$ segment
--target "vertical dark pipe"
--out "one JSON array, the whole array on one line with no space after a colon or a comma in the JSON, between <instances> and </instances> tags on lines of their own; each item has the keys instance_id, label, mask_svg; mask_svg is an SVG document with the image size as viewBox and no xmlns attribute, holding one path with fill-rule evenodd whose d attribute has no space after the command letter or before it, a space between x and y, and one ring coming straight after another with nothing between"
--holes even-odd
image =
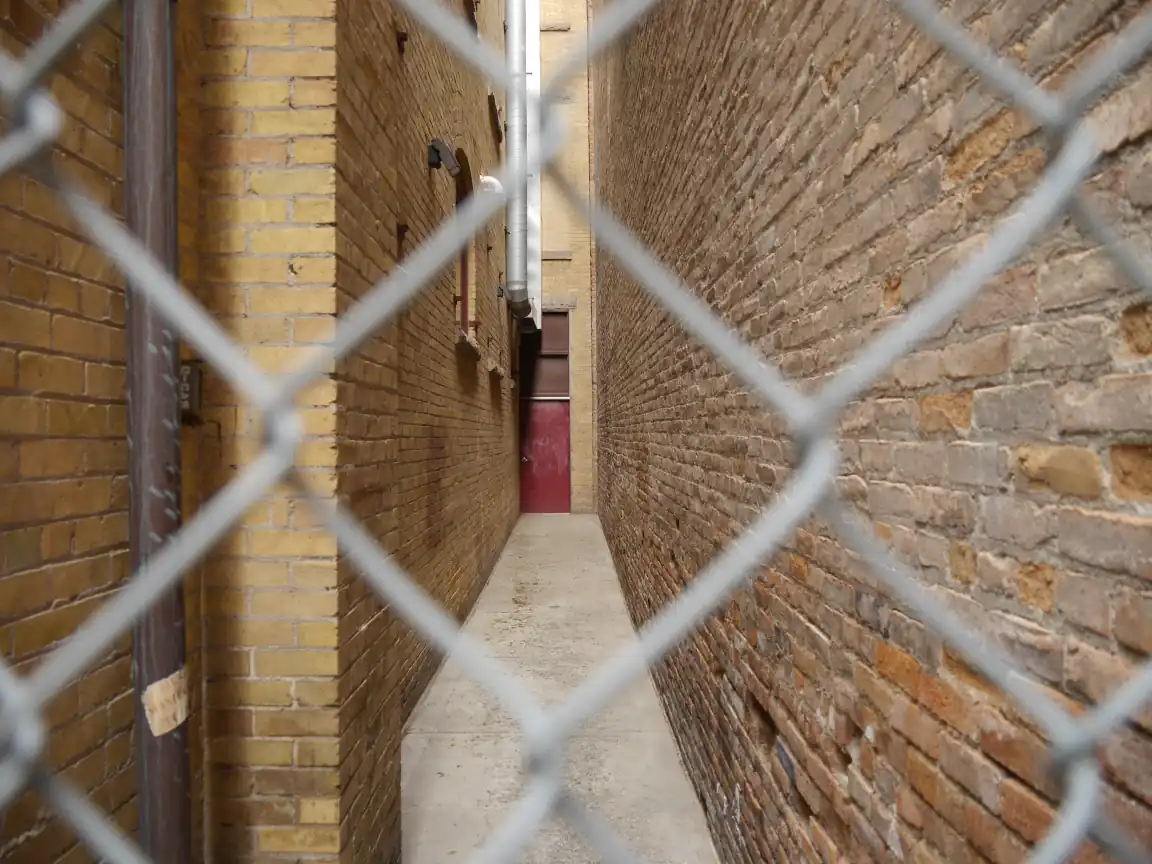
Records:
<instances>
[{"instance_id":1,"label":"vertical dark pipe","mask_svg":"<svg viewBox=\"0 0 1152 864\"><path fill-rule=\"evenodd\" d=\"M133 635L133 667L136 696L136 747L140 844L152 860L166 864L188 864L191 857L191 811L183 587L181 583L155 603L138 622ZM177 272L176 99L174 69L173 0L126 0L124 8L125 207L126 224L165 267ZM130 475L130 538L132 571L137 572L179 527L181 517L178 372L179 338L142 293L127 291L127 345Z\"/></svg>"}]
</instances>

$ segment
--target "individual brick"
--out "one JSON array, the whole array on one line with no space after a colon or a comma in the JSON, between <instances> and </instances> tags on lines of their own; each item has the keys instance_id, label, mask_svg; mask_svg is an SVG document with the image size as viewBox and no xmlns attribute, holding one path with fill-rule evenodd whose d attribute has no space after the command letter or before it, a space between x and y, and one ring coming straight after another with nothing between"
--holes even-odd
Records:
<instances>
[{"instance_id":1,"label":"individual brick","mask_svg":"<svg viewBox=\"0 0 1152 864\"><path fill-rule=\"evenodd\" d=\"M950 735L943 735L941 739L940 765L943 772L964 788L993 813L999 812L1000 804L1000 790L1005 777L1004 772L965 741Z\"/></svg>"},{"instance_id":2,"label":"individual brick","mask_svg":"<svg viewBox=\"0 0 1152 864\"><path fill-rule=\"evenodd\" d=\"M988 536L1014 544L1025 549L1032 549L1057 533L1056 513L1052 508L1040 507L1028 501L1011 496L988 496L981 503L981 521Z\"/></svg>"},{"instance_id":3,"label":"individual brick","mask_svg":"<svg viewBox=\"0 0 1152 864\"><path fill-rule=\"evenodd\" d=\"M1003 111L970 136L962 141L949 158L947 172L950 179L959 180L967 178L1000 153L1022 133L1019 117L1015 112Z\"/></svg>"},{"instance_id":4,"label":"individual brick","mask_svg":"<svg viewBox=\"0 0 1152 864\"><path fill-rule=\"evenodd\" d=\"M953 578L966 585L972 585L976 578L976 553L971 547L961 543L953 542L950 547L949 554L949 567Z\"/></svg>"},{"instance_id":5,"label":"individual brick","mask_svg":"<svg viewBox=\"0 0 1152 864\"><path fill-rule=\"evenodd\" d=\"M1123 499L1142 501L1152 500L1152 447L1145 445L1114 445L1109 450L1109 459L1112 477L1112 490L1114 494Z\"/></svg>"},{"instance_id":6,"label":"individual brick","mask_svg":"<svg viewBox=\"0 0 1152 864\"><path fill-rule=\"evenodd\" d=\"M1064 367L1100 364L1109 360L1109 347L1107 338L1108 320L1099 316L1085 316L1049 324L1024 325L1012 328L1011 333L1012 368L1016 370L1046 370Z\"/></svg>"},{"instance_id":7,"label":"individual brick","mask_svg":"<svg viewBox=\"0 0 1152 864\"><path fill-rule=\"evenodd\" d=\"M308 827L263 828L259 829L258 848L264 852L325 853L338 853L341 847L340 842L339 829L334 827L308 826Z\"/></svg>"},{"instance_id":8,"label":"individual brick","mask_svg":"<svg viewBox=\"0 0 1152 864\"><path fill-rule=\"evenodd\" d=\"M1105 298L1120 290L1123 278L1108 254L1101 248L1090 252L1064 257L1042 266L1038 274L1037 289L1041 310L1052 310L1076 307Z\"/></svg>"},{"instance_id":9,"label":"individual brick","mask_svg":"<svg viewBox=\"0 0 1152 864\"><path fill-rule=\"evenodd\" d=\"M1115 603L1115 634L1118 642L1145 653L1152 653L1152 629L1148 625L1152 611L1152 595L1125 590L1116 596Z\"/></svg>"},{"instance_id":10,"label":"individual brick","mask_svg":"<svg viewBox=\"0 0 1152 864\"><path fill-rule=\"evenodd\" d=\"M1048 832L1055 818L1055 813L1049 804L1025 786L1014 779L1008 778L1003 781L1000 792L1002 816L1006 824L1027 840L1034 843L1040 841Z\"/></svg>"},{"instance_id":11,"label":"individual brick","mask_svg":"<svg viewBox=\"0 0 1152 864\"><path fill-rule=\"evenodd\" d=\"M998 711L990 707L984 707L978 712L980 750L991 759L1034 788L1046 794L1054 794L1056 787L1046 770L1049 751L1046 743L1030 731L1011 721ZM1006 798L1006 791L1003 785L1001 791L1001 809L1007 821L1011 805Z\"/></svg>"},{"instance_id":12,"label":"individual brick","mask_svg":"<svg viewBox=\"0 0 1152 864\"><path fill-rule=\"evenodd\" d=\"M959 531L970 531L975 527L979 504L971 494L927 487L918 487L915 491L913 515L917 522Z\"/></svg>"},{"instance_id":13,"label":"individual brick","mask_svg":"<svg viewBox=\"0 0 1152 864\"><path fill-rule=\"evenodd\" d=\"M972 418L973 395L971 391L952 393L924 396L919 401L919 424L922 431L931 433L936 432L964 432L971 426Z\"/></svg>"},{"instance_id":14,"label":"individual brick","mask_svg":"<svg viewBox=\"0 0 1152 864\"><path fill-rule=\"evenodd\" d=\"M1001 646L1015 663L1033 676L1058 684L1063 680L1065 643L1062 637L1041 626L1020 617L993 611L991 627L998 636Z\"/></svg>"},{"instance_id":15,"label":"individual brick","mask_svg":"<svg viewBox=\"0 0 1152 864\"><path fill-rule=\"evenodd\" d=\"M975 302L969 304L959 313L958 322L967 330L1030 319L1038 309L1035 269L1028 265L1023 265L1000 274L982 288Z\"/></svg>"},{"instance_id":16,"label":"individual brick","mask_svg":"<svg viewBox=\"0 0 1152 864\"><path fill-rule=\"evenodd\" d=\"M993 431L1028 431L1041 432L1048 428L1054 418L1053 402L1056 390L1049 382L1037 382L1023 385L986 388L977 390L973 397L973 422L978 429Z\"/></svg>"},{"instance_id":17,"label":"individual brick","mask_svg":"<svg viewBox=\"0 0 1152 864\"><path fill-rule=\"evenodd\" d=\"M1094 702L1099 702L1107 698L1123 685L1134 674L1131 665L1123 659L1076 640L1068 640L1065 670L1065 685L1071 692L1079 694ZM1142 708L1132 719L1146 730L1152 729L1152 709Z\"/></svg>"},{"instance_id":18,"label":"individual brick","mask_svg":"<svg viewBox=\"0 0 1152 864\"><path fill-rule=\"evenodd\" d=\"M1049 564L1026 562L1020 565L1018 573L1018 590L1021 601L1027 606L1044 613L1050 612L1054 606L1058 580L1058 574Z\"/></svg>"},{"instance_id":19,"label":"individual brick","mask_svg":"<svg viewBox=\"0 0 1152 864\"><path fill-rule=\"evenodd\" d=\"M1149 431L1152 427L1152 399L1147 388L1152 381L1151 374L1123 374L1106 376L1091 385L1078 382L1067 384L1058 390L1056 400L1056 410L1060 429L1069 432L1110 432Z\"/></svg>"},{"instance_id":20,"label":"individual brick","mask_svg":"<svg viewBox=\"0 0 1152 864\"><path fill-rule=\"evenodd\" d=\"M1152 85L1152 71L1142 67L1131 82L1108 95L1089 116L1100 130L1100 147L1106 153L1152 129L1152 112L1143 97L1146 88Z\"/></svg>"},{"instance_id":21,"label":"individual brick","mask_svg":"<svg viewBox=\"0 0 1152 864\"><path fill-rule=\"evenodd\" d=\"M1152 353L1152 308L1146 303L1139 303L1125 309L1120 320L1120 328L1126 348L1133 354L1139 356L1146 356Z\"/></svg>"},{"instance_id":22,"label":"individual brick","mask_svg":"<svg viewBox=\"0 0 1152 864\"><path fill-rule=\"evenodd\" d=\"M1152 520L1141 517L1090 511L1079 508L1066 507L1059 510L1057 516L1057 541L1060 551L1074 559L1109 570L1133 573L1147 579L1152 579L1152 566L1149 562L1149 554L1152 550Z\"/></svg>"},{"instance_id":23,"label":"individual brick","mask_svg":"<svg viewBox=\"0 0 1152 864\"><path fill-rule=\"evenodd\" d=\"M339 822L339 800L335 798L304 798L299 801L299 822L304 825L315 824L335 824Z\"/></svg>"},{"instance_id":24,"label":"individual brick","mask_svg":"<svg viewBox=\"0 0 1152 864\"><path fill-rule=\"evenodd\" d=\"M1121 728L1107 738L1103 746L1103 762L1110 776L1116 780L1118 785L1146 804L1152 801L1152 742L1147 737L1130 728Z\"/></svg>"},{"instance_id":25,"label":"individual brick","mask_svg":"<svg viewBox=\"0 0 1152 864\"><path fill-rule=\"evenodd\" d=\"M1067 619L1104 636L1109 636L1112 632L1112 604L1109 597L1109 586L1106 580L1072 573L1060 573L1057 585L1057 606Z\"/></svg>"},{"instance_id":26,"label":"individual brick","mask_svg":"<svg viewBox=\"0 0 1152 864\"><path fill-rule=\"evenodd\" d=\"M336 78L336 52L328 50L282 51L271 51L255 50L250 53L250 74L256 77L317 78Z\"/></svg>"},{"instance_id":27,"label":"individual brick","mask_svg":"<svg viewBox=\"0 0 1152 864\"><path fill-rule=\"evenodd\" d=\"M994 444L956 442L947 446L946 457L947 475L950 483L962 486L993 488L1001 486L1009 473L1008 451Z\"/></svg>"},{"instance_id":28,"label":"individual brick","mask_svg":"<svg viewBox=\"0 0 1152 864\"><path fill-rule=\"evenodd\" d=\"M1099 458L1089 449L1067 446L1037 445L1025 445L1015 450L1015 465L1017 473L1024 481L1027 488L1042 488L1087 499L1099 498L1103 490L1103 475Z\"/></svg>"},{"instance_id":29,"label":"individual brick","mask_svg":"<svg viewBox=\"0 0 1152 864\"><path fill-rule=\"evenodd\" d=\"M952 343L943 350L941 363L944 376L955 379L996 377L1009 369L1010 346L1008 333L997 333L968 342Z\"/></svg>"}]
</instances>

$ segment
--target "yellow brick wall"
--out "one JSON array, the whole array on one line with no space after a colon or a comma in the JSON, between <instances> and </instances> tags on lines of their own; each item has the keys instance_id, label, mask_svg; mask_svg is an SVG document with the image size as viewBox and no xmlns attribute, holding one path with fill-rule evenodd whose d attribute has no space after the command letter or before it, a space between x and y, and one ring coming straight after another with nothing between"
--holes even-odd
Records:
<instances>
[{"instance_id":1,"label":"yellow brick wall","mask_svg":"<svg viewBox=\"0 0 1152 864\"><path fill-rule=\"evenodd\" d=\"M596 512L596 409L594 384L595 356L595 298L592 263L592 235L586 219L571 208L547 176L543 179L542 246L545 259L542 266L544 308L568 309L570 330L572 470L572 508L573 512ZM547 82L563 58L571 51L579 49L587 35L587 0L541 0L541 55L542 81ZM557 163L569 181L582 191L590 186L589 88L587 74L573 78L562 106L569 136Z\"/></svg>"},{"instance_id":2,"label":"yellow brick wall","mask_svg":"<svg viewBox=\"0 0 1152 864\"><path fill-rule=\"evenodd\" d=\"M27 511L4 515L0 532L0 649L23 671L77 627L127 574L126 425L122 278L112 265L89 246L44 189L24 178L10 177L3 182L5 231L5 332L0 338L0 368L15 374L0 377L0 401L18 399L36 421L25 428L0 430L0 474L5 500L15 505L27 492L44 498L44 514L29 521ZM53 704L51 733L57 763L128 829L135 825L135 780L131 743L130 642L124 638L111 656L62 694ZM103 19L52 81L52 92L69 114L59 153L92 196L118 214L122 212L121 18L118 6ZM177 39L181 280L194 293L198 282L199 162L199 78L200 12L191 4L180 4ZM79 861L87 856L70 831L57 829L34 795L26 795L8 812L0 845L6 861ZM17 2L2 6L4 49L20 55L24 44L40 37L60 4ZM193 823L197 837L202 829L201 767L203 760L200 689L193 687L190 747L194 778ZM199 577L195 571L186 581L190 681L200 679ZM198 433L184 430L184 507L190 515L198 500Z\"/></svg>"},{"instance_id":3,"label":"yellow brick wall","mask_svg":"<svg viewBox=\"0 0 1152 864\"><path fill-rule=\"evenodd\" d=\"M517 516L515 408L507 371L511 365L511 324L506 304L495 294L504 270L503 218L498 218L473 240L468 342L461 342L457 306L458 270L452 265L392 324L382 329L339 369L340 497L425 589L461 619L472 606ZM481 173L495 173L500 156L488 113L487 86L418 25L392 8L347 0L338 6L337 286L342 314L404 255L413 252L454 210L457 186L446 170L427 169L427 145L436 137L463 152L474 183ZM341 573L341 812L344 861L398 861L400 833L399 758L402 727L440 660L413 631L374 597L350 566ZM480 3L478 23L481 38L502 47L502 4ZM402 249L397 242L399 224L408 226ZM401 55L396 31L410 34Z\"/></svg>"},{"instance_id":4,"label":"yellow brick wall","mask_svg":"<svg viewBox=\"0 0 1152 864\"><path fill-rule=\"evenodd\" d=\"M408 225L407 250L421 242L453 210L454 184L445 172L427 172L426 145L437 136L466 151L474 175L493 170L498 155L487 112L487 88L408 22L392 22L389 9L350 4L217 0L207 7L203 97L202 292L213 309L265 367L282 368L314 341L331 337L334 315L343 313L396 262L398 222ZM279 499L257 508L204 572L211 850L278 860L397 852L399 839L399 736L403 723L435 667L436 657L372 596L350 567L336 568L336 544L294 501ZM439 600L461 616L470 608L515 518L514 410L507 375L511 354L508 311L494 293L503 267L502 227L495 224L474 243L473 320L468 343L458 344L454 269L309 393L308 433L300 458ZM215 379L209 386L208 432L201 447L206 492L219 488L260 446L252 415ZM491 4L481 15L487 38L502 32L499 10ZM394 26L412 33L404 58L395 47Z\"/></svg>"},{"instance_id":5,"label":"yellow brick wall","mask_svg":"<svg viewBox=\"0 0 1152 864\"><path fill-rule=\"evenodd\" d=\"M487 86L412 22L392 19L391 9L322 0L209 0L178 6L180 279L263 368L280 371L332 334L335 320L406 252L425 240L455 207L455 184L446 172L426 169L426 143L438 136L465 152L472 176L493 172L502 157L488 116ZM196 860L265 862L399 854L399 734L439 660L338 561L335 540L286 492L261 502L186 581L192 713L190 727ZM0 649L22 670L72 631L127 573L127 466L122 282L115 268L86 243L40 188L20 178L0 183L4 279L0 304L0 477L8 506L0 512ZM341 498L425 588L461 619L468 613L518 514L512 321L495 288L504 279L504 220L498 217L472 244L471 324L462 338L455 305L459 274L451 267L408 310L305 394L306 440L297 460L321 491ZM66 690L50 710L52 760L127 828L135 827L128 638L90 675ZM120 9L114 11L52 83L71 120L60 148L69 168L113 211L121 207ZM258 418L206 363L203 425L182 432L186 520L251 462L262 446ZM5 862L82 862L87 854L27 795L6 814L0 844ZM16 52L39 35L56 5L13 0L0 6L4 47ZM478 24L482 37L502 47L502 7L483 3ZM412 34L404 57L395 46L395 27ZM400 223L409 226L404 251L396 243Z\"/></svg>"},{"instance_id":6,"label":"yellow brick wall","mask_svg":"<svg viewBox=\"0 0 1152 864\"><path fill-rule=\"evenodd\" d=\"M283 370L332 334L335 309L334 144L335 124L334 3L294 0L214 0L202 4L205 47L202 64L201 291L206 303L259 365L271 371ZM303 855L324 860L337 854L336 546L332 535L318 528L308 509L283 491L256 506L204 570L204 622L206 671L209 853L215 860L295 861ZM213 375L207 380L200 480L209 496L253 459L262 446L258 416ZM336 386L327 378L311 388L303 400L306 436L297 460L321 491L334 493Z\"/></svg>"},{"instance_id":7,"label":"yellow brick wall","mask_svg":"<svg viewBox=\"0 0 1152 864\"><path fill-rule=\"evenodd\" d=\"M7 175L0 183L0 654L23 675L88 616L128 574L127 467L122 280L112 266L86 241L47 189L20 175ZM127 829L136 825L132 760L129 640L123 639L80 680L67 687L48 707L48 761ZM58 150L59 163L104 205L120 211L123 173L119 15L111 12L50 80L51 91L68 117ZM34 794L26 794L11 805L0 824L0 858L8 864L79 863L86 854ZM45 31L60 3L11 0L0 4L0 46L19 57Z\"/></svg>"}]
</instances>

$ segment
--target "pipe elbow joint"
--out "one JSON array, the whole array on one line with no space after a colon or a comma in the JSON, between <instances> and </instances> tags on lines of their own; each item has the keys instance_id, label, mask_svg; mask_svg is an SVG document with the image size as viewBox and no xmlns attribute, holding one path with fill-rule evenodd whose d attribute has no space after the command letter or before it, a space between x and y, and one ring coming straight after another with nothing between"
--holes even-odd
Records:
<instances>
[{"instance_id":1,"label":"pipe elbow joint","mask_svg":"<svg viewBox=\"0 0 1152 864\"><path fill-rule=\"evenodd\" d=\"M532 314L532 301L528 294L528 289L521 285L507 288L508 302L508 307L517 318L531 318Z\"/></svg>"},{"instance_id":2,"label":"pipe elbow joint","mask_svg":"<svg viewBox=\"0 0 1152 864\"><path fill-rule=\"evenodd\" d=\"M528 290L525 286L520 285L506 287L506 294L509 306L514 315L518 318L529 318L532 314L532 304Z\"/></svg>"}]
</instances>

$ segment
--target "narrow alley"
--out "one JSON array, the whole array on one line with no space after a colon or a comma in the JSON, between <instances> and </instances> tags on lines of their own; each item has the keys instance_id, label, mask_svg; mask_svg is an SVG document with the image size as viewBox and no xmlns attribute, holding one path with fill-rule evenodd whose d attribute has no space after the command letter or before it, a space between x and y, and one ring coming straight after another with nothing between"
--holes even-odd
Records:
<instances>
[{"instance_id":1,"label":"narrow alley","mask_svg":"<svg viewBox=\"0 0 1152 864\"><path fill-rule=\"evenodd\" d=\"M464 630L484 643L548 706L558 701L596 667L635 637L598 518L586 515L534 516L521 518ZM408 726L403 749L404 864L434 864L477 850L512 809L520 790L519 729L484 688L468 679L449 657L427 692ZM642 860L684 864L706 864L717 860L701 807L693 792L651 680L646 679L630 688L609 711L594 719L568 750L571 785L594 809L613 824L627 844ZM543 830L524 861L574 864L598 860L564 824L555 822Z\"/></svg>"},{"instance_id":2,"label":"narrow alley","mask_svg":"<svg viewBox=\"0 0 1152 864\"><path fill-rule=\"evenodd\" d=\"M1008 864L1142 864L1152 853L1152 0L0 0L0 864ZM589 718L573 737L528 739L505 707L449 655L463 628L545 707ZM607 707L599 694L643 664L649 668ZM575 797L602 821L569 827ZM625 851L596 842L606 822Z\"/></svg>"}]
</instances>

